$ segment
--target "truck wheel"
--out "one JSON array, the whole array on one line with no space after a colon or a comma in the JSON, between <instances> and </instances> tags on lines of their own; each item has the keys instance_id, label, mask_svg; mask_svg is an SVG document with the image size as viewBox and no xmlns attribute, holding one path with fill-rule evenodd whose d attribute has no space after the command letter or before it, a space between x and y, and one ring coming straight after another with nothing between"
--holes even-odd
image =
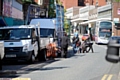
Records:
<instances>
[{"instance_id":1,"label":"truck wheel","mask_svg":"<svg viewBox=\"0 0 120 80\"><path fill-rule=\"evenodd\" d=\"M0 70L2 70L2 60L0 58Z\"/></svg>"},{"instance_id":2,"label":"truck wheel","mask_svg":"<svg viewBox=\"0 0 120 80\"><path fill-rule=\"evenodd\" d=\"M33 52L28 62L30 63L34 63L35 61L35 56Z\"/></svg>"},{"instance_id":3,"label":"truck wheel","mask_svg":"<svg viewBox=\"0 0 120 80\"><path fill-rule=\"evenodd\" d=\"M46 61L46 49L44 49L40 51L38 55L38 60L41 61Z\"/></svg>"}]
</instances>

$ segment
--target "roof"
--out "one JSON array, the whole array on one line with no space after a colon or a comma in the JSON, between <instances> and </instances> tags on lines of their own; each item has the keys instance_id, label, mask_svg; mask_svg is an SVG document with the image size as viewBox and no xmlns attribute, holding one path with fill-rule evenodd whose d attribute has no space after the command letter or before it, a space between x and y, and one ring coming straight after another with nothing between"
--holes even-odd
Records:
<instances>
[{"instance_id":1,"label":"roof","mask_svg":"<svg viewBox=\"0 0 120 80\"><path fill-rule=\"evenodd\" d=\"M35 25L40 24L40 28L44 28L55 29L55 26L53 22L53 19L32 19L30 23L30 25Z\"/></svg>"},{"instance_id":2,"label":"roof","mask_svg":"<svg viewBox=\"0 0 120 80\"><path fill-rule=\"evenodd\" d=\"M22 25L18 26L10 26L0 27L0 29L6 29L19 28L34 28L34 25Z\"/></svg>"},{"instance_id":3,"label":"roof","mask_svg":"<svg viewBox=\"0 0 120 80\"><path fill-rule=\"evenodd\" d=\"M107 21L112 19L108 18L98 18L100 19L96 19L83 22L79 23L80 24L88 24L92 22L101 21L105 21L106 20Z\"/></svg>"}]
</instances>

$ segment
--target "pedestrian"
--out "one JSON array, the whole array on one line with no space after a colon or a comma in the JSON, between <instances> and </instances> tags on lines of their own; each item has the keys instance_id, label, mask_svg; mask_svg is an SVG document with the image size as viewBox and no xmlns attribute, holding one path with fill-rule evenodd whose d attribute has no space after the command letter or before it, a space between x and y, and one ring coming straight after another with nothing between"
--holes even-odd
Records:
<instances>
[{"instance_id":1,"label":"pedestrian","mask_svg":"<svg viewBox=\"0 0 120 80\"><path fill-rule=\"evenodd\" d=\"M61 55L62 57L67 58L67 51L69 43L69 39L66 33L64 33L64 34L61 38L60 43L61 41L61 51L62 49Z\"/></svg>"},{"instance_id":2,"label":"pedestrian","mask_svg":"<svg viewBox=\"0 0 120 80\"><path fill-rule=\"evenodd\" d=\"M74 37L79 37L77 28L74 33Z\"/></svg>"},{"instance_id":3,"label":"pedestrian","mask_svg":"<svg viewBox=\"0 0 120 80\"><path fill-rule=\"evenodd\" d=\"M85 40L86 50L86 52L89 52L91 49L93 54L94 52L93 48L93 44L92 40L93 42L92 34L88 35L90 36ZM87 49L88 47L88 51Z\"/></svg>"},{"instance_id":4,"label":"pedestrian","mask_svg":"<svg viewBox=\"0 0 120 80\"><path fill-rule=\"evenodd\" d=\"M77 51L76 52L77 48L76 50L77 46L76 45L78 42L79 41L78 30L76 29L74 33L73 40L73 52L76 53Z\"/></svg>"}]
</instances>

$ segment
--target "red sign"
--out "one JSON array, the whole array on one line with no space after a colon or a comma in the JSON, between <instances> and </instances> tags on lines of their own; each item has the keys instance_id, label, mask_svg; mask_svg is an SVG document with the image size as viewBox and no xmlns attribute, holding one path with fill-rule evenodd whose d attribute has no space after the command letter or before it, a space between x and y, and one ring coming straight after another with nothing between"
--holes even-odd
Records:
<instances>
[{"instance_id":1,"label":"red sign","mask_svg":"<svg viewBox=\"0 0 120 80\"><path fill-rule=\"evenodd\" d=\"M118 15L120 15L120 9L119 7L117 11Z\"/></svg>"}]
</instances>

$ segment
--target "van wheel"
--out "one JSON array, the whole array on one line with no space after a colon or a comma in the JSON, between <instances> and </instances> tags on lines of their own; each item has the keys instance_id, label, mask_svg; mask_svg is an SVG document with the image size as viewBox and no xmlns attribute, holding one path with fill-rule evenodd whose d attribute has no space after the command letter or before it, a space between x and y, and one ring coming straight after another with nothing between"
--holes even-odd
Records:
<instances>
[{"instance_id":1,"label":"van wheel","mask_svg":"<svg viewBox=\"0 0 120 80\"><path fill-rule=\"evenodd\" d=\"M2 60L0 58L0 70L2 70Z\"/></svg>"},{"instance_id":2,"label":"van wheel","mask_svg":"<svg viewBox=\"0 0 120 80\"><path fill-rule=\"evenodd\" d=\"M35 56L32 52L32 54L28 62L30 63L34 63L35 61Z\"/></svg>"},{"instance_id":3,"label":"van wheel","mask_svg":"<svg viewBox=\"0 0 120 80\"><path fill-rule=\"evenodd\" d=\"M39 61L46 61L47 57L46 56L46 49L42 49L44 50L39 51L38 58Z\"/></svg>"}]
</instances>

